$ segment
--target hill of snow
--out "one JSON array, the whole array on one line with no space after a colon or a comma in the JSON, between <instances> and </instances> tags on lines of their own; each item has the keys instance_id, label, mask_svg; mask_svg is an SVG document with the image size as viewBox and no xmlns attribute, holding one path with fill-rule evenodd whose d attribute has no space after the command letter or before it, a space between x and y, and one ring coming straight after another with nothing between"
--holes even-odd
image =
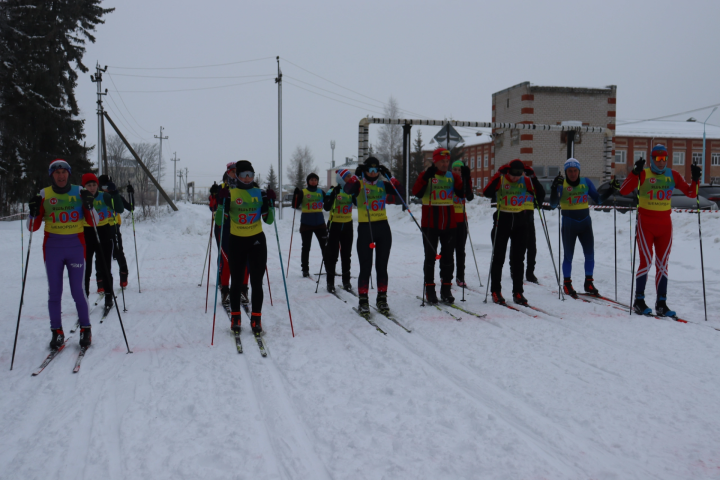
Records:
<instances>
[{"instance_id":1,"label":"hill of snow","mask_svg":"<svg viewBox=\"0 0 720 480\"><path fill-rule=\"evenodd\" d=\"M116 312L99 325L100 306L92 314L94 340L77 375L71 373L77 350L77 332L67 347L38 378L30 376L48 352L47 284L42 259L42 231L34 236L14 371L9 371L21 287L20 222L0 222L0 242L5 261L0 283L3 331L0 346L0 477L10 479L401 479L418 478L453 479L720 479L720 333L710 326L720 327L720 214L702 214L709 322L704 322L697 215L675 213L668 304L692 324L635 316L614 308L574 300L558 301L552 265L537 213L538 275L543 286L528 285L525 293L530 303L558 316L533 316L484 303L471 254L468 250L466 281L480 293L456 290L459 305L488 316L482 320L459 312L460 322L432 307L422 308L416 296L422 294L422 240L412 220L397 207L390 207L393 244L390 263L389 305L411 334L376 314L383 336L350 309L357 300L345 292L346 304L300 276L300 238L296 232L287 284L296 336L291 336L274 228L265 224L273 307L266 289L263 319L270 356L262 359L244 323L244 354L237 355L225 311L219 306L212 345L214 268L213 264L209 308L205 314L206 283L199 287L211 218L206 206L179 205L181 211L136 225L142 294L138 292L131 223L122 225L131 283L124 296L128 311L122 317L133 354L127 354ZM613 214L592 212L596 244L596 285L604 295L614 298ZM484 285L491 253L489 205L476 201L469 205L471 235ZM627 214L617 214L618 296L626 304L630 299L632 245ZM292 210L278 224L283 261L287 263ZM67 282L63 298L63 320L67 332L77 319ZM576 288L582 288L582 248L577 245L574 266ZM557 212L547 217L557 263ZM321 255L316 242L311 253L311 271L318 272ZM510 297L511 284L507 262L503 282L505 296ZM359 270L353 250L353 276ZM654 267L648 285L654 285Z\"/></svg>"}]
</instances>

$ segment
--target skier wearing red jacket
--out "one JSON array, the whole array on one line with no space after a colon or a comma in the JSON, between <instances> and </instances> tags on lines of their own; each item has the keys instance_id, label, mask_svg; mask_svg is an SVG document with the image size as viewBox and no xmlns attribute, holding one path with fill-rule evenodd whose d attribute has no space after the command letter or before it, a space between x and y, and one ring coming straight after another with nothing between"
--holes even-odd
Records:
<instances>
[{"instance_id":1,"label":"skier wearing red jacket","mask_svg":"<svg viewBox=\"0 0 720 480\"><path fill-rule=\"evenodd\" d=\"M413 187L412 194L422 200L422 215L421 226L424 233L423 241L425 252L424 271L425 293L426 300L433 304L438 303L434 280L434 273L438 241L440 245L440 257L441 301L448 303L455 302L451 290L454 266L453 254L456 241L457 219L454 208L454 197L464 200L472 185L469 180L470 172L466 166L462 168L462 176L454 173L450 168L450 152L444 148L438 148L433 153L433 164L419 175ZM463 185L467 186L467 192Z\"/></svg>"},{"instance_id":2,"label":"skier wearing red jacket","mask_svg":"<svg viewBox=\"0 0 720 480\"><path fill-rule=\"evenodd\" d=\"M667 148L660 144L652 148L651 155L650 168L644 168L645 160L641 159L636 162L634 168L620 188L621 195L627 195L637 188L639 201L636 230L636 238L640 261L636 276L636 289L633 310L639 314L648 315L652 313L645 301L645 288L648 274L653 257L653 246L656 251L656 290L657 294L655 308L657 315L664 316L676 316L675 312L669 309L666 304L669 260L672 242L671 198L674 187L680 190L689 198L696 198L696 191L703 169L697 165L691 165L692 182L689 186L679 173L667 167Z\"/></svg>"},{"instance_id":3,"label":"skier wearing red jacket","mask_svg":"<svg viewBox=\"0 0 720 480\"><path fill-rule=\"evenodd\" d=\"M513 282L513 301L518 304L527 305L527 300L523 295L523 281L526 238L529 230L527 224L528 218L525 214L525 202L534 197L540 205L544 201L545 191L537 179L532 168L526 165L518 158L499 168L483 191L485 197L493 199L497 196L497 212L493 216L494 222L491 237L493 244L493 253L491 263L491 290L493 302L500 304L506 304L501 292L501 279L508 243L511 239L510 262L511 275Z\"/></svg>"}]
</instances>

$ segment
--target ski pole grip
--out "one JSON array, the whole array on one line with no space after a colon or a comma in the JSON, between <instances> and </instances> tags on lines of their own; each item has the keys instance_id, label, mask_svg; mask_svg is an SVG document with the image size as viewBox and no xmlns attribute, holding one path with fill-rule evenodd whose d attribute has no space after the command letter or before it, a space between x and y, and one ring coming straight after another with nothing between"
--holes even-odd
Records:
<instances>
[{"instance_id":1,"label":"ski pole grip","mask_svg":"<svg viewBox=\"0 0 720 480\"><path fill-rule=\"evenodd\" d=\"M373 241L371 244L370 242L369 248L373 249L377 246L376 245Z\"/></svg>"}]
</instances>

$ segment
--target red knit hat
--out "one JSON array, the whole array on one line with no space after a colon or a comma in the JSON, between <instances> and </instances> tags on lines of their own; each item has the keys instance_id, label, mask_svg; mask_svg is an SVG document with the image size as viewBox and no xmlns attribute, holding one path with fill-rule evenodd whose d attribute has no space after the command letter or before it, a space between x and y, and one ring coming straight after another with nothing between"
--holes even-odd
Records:
<instances>
[{"instance_id":1,"label":"red knit hat","mask_svg":"<svg viewBox=\"0 0 720 480\"><path fill-rule=\"evenodd\" d=\"M450 159L450 153L448 149L442 147L436 148L433 153L433 162L436 162L441 160Z\"/></svg>"},{"instance_id":2,"label":"red knit hat","mask_svg":"<svg viewBox=\"0 0 720 480\"><path fill-rule=\"evenodd\" d=\"M96 175L92 173L84 173L81 179L81 184L84 188L87 183L94 182L98 184L100 184Z\"/></svg>"}]
</instances>

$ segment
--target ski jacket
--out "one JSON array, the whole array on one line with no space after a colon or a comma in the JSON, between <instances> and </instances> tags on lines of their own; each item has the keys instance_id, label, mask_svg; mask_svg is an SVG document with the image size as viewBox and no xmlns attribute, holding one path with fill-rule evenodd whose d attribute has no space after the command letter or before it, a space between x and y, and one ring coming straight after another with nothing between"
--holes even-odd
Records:
<instances>
[{"instance_id":1,"label":"ski jacket","mask_svg":"<svg viewBox=\"0 0 720 480\"><path fill-rule=\"evenodd\" d=\"M84 236L83 221L99 223L99 216L96 212L88 210L83 206L80 194L81 187L77 185L69 185L69 189L62 193L57 193L53 187L48 187L40 191L39 195L42 199L38 217L28 217L27 228L31 231L37 231L45 221L45 235L55 234L60 235L75 235Z\"/></svg>"},{"instance_id":2,"label":"ski jacket","mask_svg":"<svg viewBox=\"0 0 720 480\"><path fill-rule=\"evenodd\" d=\"M230 227L230 234L234 236L245 237L249 237L263 233L261 219L268 224L272 224L274 220L274 211L270 206L271 202L267 197L265 190L260 189L253 184L244 184L241 182L236 182L237 187L233 187L229 189L230 197L226 199L223 211L227 211Z\"/></svg>"},{"instance_id":3,"label":"ski jacket","mask_svg":"<svg viewBox=\"0 0 720 480\"><path fill-rule=\"evenodd\" d=\"M330 220L334 223L348 223L352 222L353 196L342 192L340 186L336 186L325 195L323 208L326 211L330 212Z\"/></svg>"},{"instance_id":4,"label":"ski jacket","mask_svg":"<svg viewBox=\"0 0 720 480\"><path fill-rule=\"evenodd\" d=\"M620 194L627 195L637 188L639 201L638 213L649 217L664 218L669 218L671 211L671 201L673 189L678 188L689 198L696 198L696 188L700 182L693 180L690 186L679 173L669 168L656 175L650 168L646 168L638 176L631 171L621 187Z\"/></svg>"},{"instance_id":5,"label":"ski jacket","mask_svg":"<svg viewBox=\"0 0 720 480\"><path fill-rule=\"evenodd\" d=\"M545 193L544 189L536 177L530 178L523 176L516 182L521 187L522 193L516 196L515 202L513 202L512 195L504 200L497 198L497 201L498 209L510 213L517 213L525 211L525 205L528 200L532 202L534 197L540 206L545 198ZM483 191L483 195L487 198L493 199L504 195L498 195L499 190L510 190L513 184L507 175L507 171L502 168L497 171ZM509 208L505 208L506 199ZM501 207L501 200L503 204Z\"/></svg>"},{"instance_id":6,"label":"ski jacket","mask_svg":"<svg viewBox=\"0 0 720 480\"><path fill-rule=\"evenodd\" d=\"M398 180L393 177L388 181L384 181L378 176L376 181L370 181L363 175L362 181L355 175L349 178L344 187L345 193L353 196L353 200L358 209L358 219L359 223L375 222L380 221L387 221L386 204L386 199L389 194L396 194L395 191L401 191L401 186Z\"/></svg>"},{"instance_id":7,"label":"ski jacket","mask_svg":"<svg viewBox=\"0 0 720 480\"><path fill-rule=\"evenodd\" d=\"M293 199L293 208L300 208L302 212L300 220L301 225L316 226L326 223L322 212L324 204L323 200L325 196L324 190L309 186L304 189L295 188Z\"/></svg>"},{"instance_id":8,"label":"ski jacket","mask_svg":"<svg viewBox=\"0 0 720 480\"><path fill-rule=\"evenodd\" d=\"M450 172L442 172L438 171L431 180L432 184L424 178L424 172L420 173L414 185L411 194L423 200L421 226L441 230L456 228L457 222L453 200L454 196L460 199L465 199L465 193L461 176ZM433 188L428 188L429 184Z\"/></svg>"},{"instance_id":9,"label":"ski jacket","mask_svg":"<svg viewBox=\"0 0 720 480\"><path fill-rule=\"evenodd\" d=\"M597 191L592 181L585 177L579 177L577 181L571 182L566 178L562 185L558 185L556 189L551 189L550 196L550 208L553 209L560 207L562 216L580 221L589 216L589 198L592 198L598 205L603 204L612 193L612 189L609 189L601 195Z\"/></svg>"}]
</instances>

